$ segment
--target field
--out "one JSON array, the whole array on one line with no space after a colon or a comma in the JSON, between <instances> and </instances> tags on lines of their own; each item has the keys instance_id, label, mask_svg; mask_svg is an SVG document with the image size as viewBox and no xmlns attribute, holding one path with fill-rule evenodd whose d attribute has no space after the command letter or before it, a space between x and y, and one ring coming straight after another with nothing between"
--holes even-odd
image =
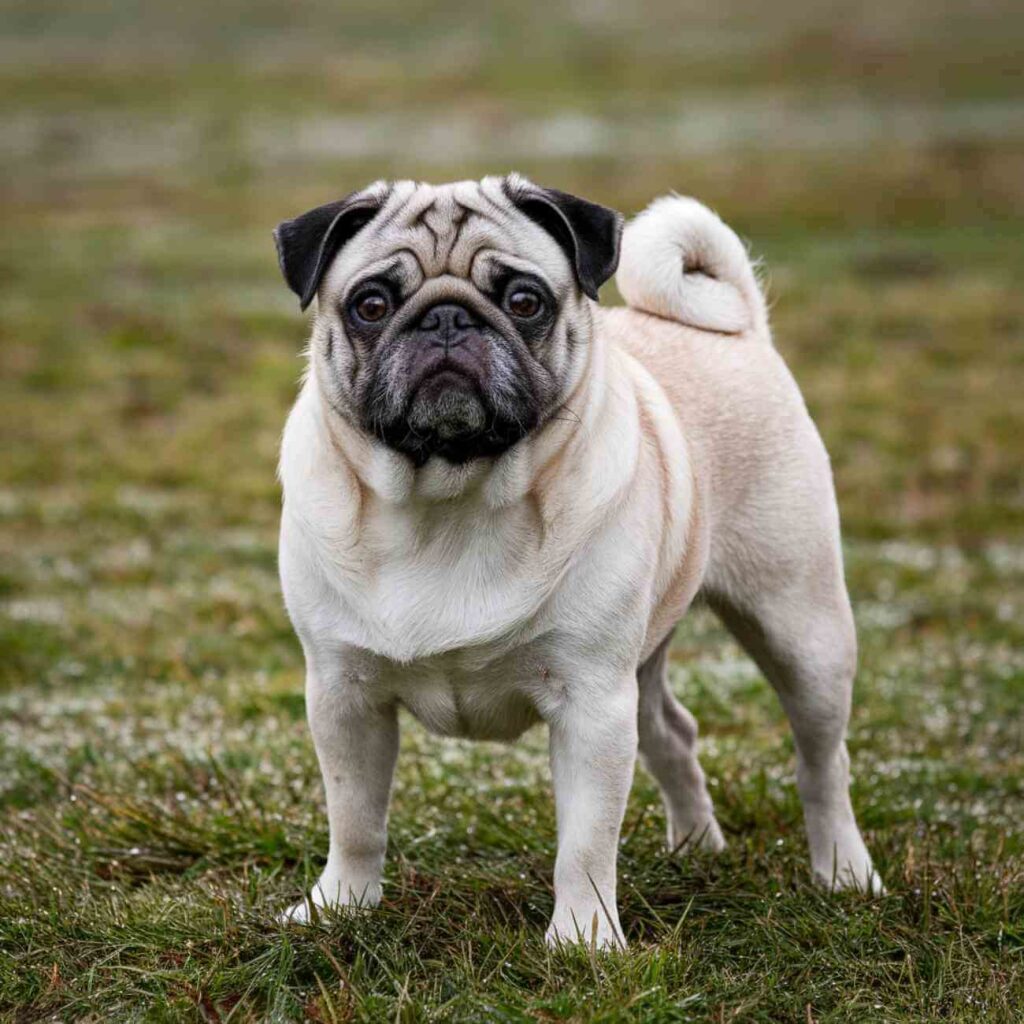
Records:
<instances>
[{"instance_id":1,"label":"field","mask_svg":"<svg viewBox=\"0 0 1024 1024\"><path fill-rule=\"evenodd\" d=\"M0 719L0 1020L122 1021L1018 1021L1024 1018L1024 311L1024 11L1015 3L809 5L792 1L754 16L737 4L564 5L250 3L2 2L0 97ZM512 169L632 213L669 189L701 196L739 230L765 264L777 343L796 373L833 457L862 653L851 733L855 806L889 891L884 897L830 896L810 886L789 734L774 696L709 612L697 609L676 633L673 684L702 725L702 756L730 848L719 859L669 857L654 784L639 770L622 836L620 898L628 956L547 951L540 937L550 908L555 829L542 732L513 747L435 739L406 719L393 808L383 909L298 930L276 926L273 915L314 879L327 842L319 778L304 716L301 660L276 583L276 443L300 373L305 323L279 276L269 232L278 221L384 175L441 180Z\"/></svg>"}]
</instances>

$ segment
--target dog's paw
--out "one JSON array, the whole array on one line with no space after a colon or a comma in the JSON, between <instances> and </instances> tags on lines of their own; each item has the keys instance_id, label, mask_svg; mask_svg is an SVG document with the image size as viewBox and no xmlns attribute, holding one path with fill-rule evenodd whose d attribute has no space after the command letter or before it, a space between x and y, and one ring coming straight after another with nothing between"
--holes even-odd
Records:
<instances>
[{"instance_id":1,"label":"dog's paw","mask_svg":"<svg viewBox=\"0 0 1024 1024\"><path fill-rule=\"evenodd\" d=\"M869 859L865 862L847 863L828 877L821 873L815 871L815 882L833 891L852 891L871 896L883 896L886 890L881 878Z\"/></svg>"},{"instance_id":2,"label":"dog's paw","mask_svg":"<svg viewBox=\"0 0 1024 1024\"><path fill-rule=\"evenodd\" d=\"M815 883L833 891L855 891L871 896L880 896L885 894L885 888L880 876L874 867L870 855L859 836L845 849L836 848L834 855L825 863L823 857L818 863L812 857L812 867Z\"/></svg>"},{"instance_id":3,"label":"dog's paw","mask_svg":"<svg viewBox=\"0 0 1024 1024\"><path fill-rule=\"evenodd\" d=\"M553 948L578 946L594 948L607 951L624 951L627 947L617 920L610 921L604 910L599 908L589 915L557 910L545 934L545 940L548 946Z\"/></svg>"},{"instance_id":4,"label":"dog's paw","mask_svg":"<svg viewBox=\"0 0 1024 1024\"><path fill-rule=\"evenodd\" d=\"M352 885L346 885L336 881L321 879L306 897L293 905L278 917L279 923L285 925L308 925L316 923L321 913L333 913L373 908L379 904L381 896L381 887L379 883L362 885L357 891Z\"/></svg>"},{"instance_id":5,"label":"dog's paw","mask_svg":"<svg viewBox=\"0 0 1024 1024\"><path fill-rule=\"evenodd\" d=\"M308 897L293 905L277 917L278 923L282 925L291 925L302 926L311 924L318 910Z\"/></svg>"},{"instance_id":6,"label":"dog's paw","mask_svg":"<svg viewBox=\"0 0 1024 1024\"><path fill-rule=\"evenodd\" d=\"M669 820L667 836L667 846L670 853L686 853L693 852L716 853L722 852L726 847L726 842L714 815L689 821L679 821Z\"/></svg>"}]
</instances>

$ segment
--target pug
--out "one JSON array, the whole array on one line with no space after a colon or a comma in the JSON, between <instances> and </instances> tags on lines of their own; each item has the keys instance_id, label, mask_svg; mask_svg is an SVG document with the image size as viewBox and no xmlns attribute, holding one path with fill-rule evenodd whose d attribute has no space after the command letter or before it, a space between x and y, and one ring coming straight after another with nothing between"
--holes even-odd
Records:
<instances>
[{"instance_id":1,"label":"pug","mask_svg":"<svg viewBox=\"0 0 1024 1024\"><path fill-rule=\"evenodd\" d=\"M399 743L400 707L438 734L509 741L539 722L548 728L558 836L549 942L624 946L616 903L616 855L637 753L664 795L669 849L720 851L724 843L697 755L697 724L668 685L668 648L674 626L698 596L709 604L775 687L793 729L813 876L827 887L882 891L851 808L845 739L856 660L855 631L843 575L838 516L828 457L792 376L771 341L766 306L746 250L732 230L693 198L662 197L626 226L613 210L513 175L442 185L380 182L279 225L275 235L282 273L304 309L316 299L305 379L282 438L280 572L287 608L305 654L307 714L323 776L330 835L326 866L309 895L285 914L288 922L307 922L317 909L375 905L380 899L389 797ZM599 306L598 289L617 269L624 307Z\"/></svg>"}]
</instances>

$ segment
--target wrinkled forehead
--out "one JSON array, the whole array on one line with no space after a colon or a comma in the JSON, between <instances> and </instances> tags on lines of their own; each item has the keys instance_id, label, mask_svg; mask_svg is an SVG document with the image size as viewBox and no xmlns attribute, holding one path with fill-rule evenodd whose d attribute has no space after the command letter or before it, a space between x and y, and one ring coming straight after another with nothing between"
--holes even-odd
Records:
<instances>
[{"instance_id":1,"label":"wrinkled forehead","mask_svg":"<svg viewBox=\"0 0 1024 1024\"><path fill-rule=\"evenodd\" d=\"M506 196L501 178L486 178L481 181L466 181L437 185L405 181L378 186L384 199L380 212L337 257L327 276L331 290L343 288L350 282L397 267L415 288L427 279L448 275L471 280L479 287L486 287L496 275L509 269L537 275L558 295L572 282L572 270L563 251L548 233L518 210Z\"/></svg>"}]
</instances>

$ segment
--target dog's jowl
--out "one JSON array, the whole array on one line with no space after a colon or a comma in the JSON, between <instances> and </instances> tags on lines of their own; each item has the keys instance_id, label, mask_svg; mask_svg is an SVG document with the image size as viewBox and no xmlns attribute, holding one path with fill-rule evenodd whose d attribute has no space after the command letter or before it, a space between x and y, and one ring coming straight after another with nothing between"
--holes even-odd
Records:
<instances>
[{"instance_id":1,"label":"dog's jowl","mask_svg":"<svg viewBox=\"0 0 1024 1024\"><path fill-rule=\"evenodd\" d=\"M284 492L279 561L287 606L305 653L308 714L325 786L331 841L322 876L288 920L308 921L311 906L373 905L380 899L389 794L397 752L400 705L437 733L510 740L540 721L548 728L559 833L549 940L623 943L616 907L616 850L637 753L663 791L670 848L719 850L724 844L696 754L696 722L667 686L666 654L670 632L700 592L775 686L793 727L813 875L826 886L882 889L850 808L845 740L856 657L854 627L843 578L837 513L828 458L795 383L771 342L763 299L742 243L713 213L691 199L664 197L625 227L613 211L513 176L439 186L382 182L282 224L275 235L283 274L304 307L316 300L307 375L284 434L280 471ZM617 268L625 307L601 308L596 292Z\"/></svg>"}]
</instances>

